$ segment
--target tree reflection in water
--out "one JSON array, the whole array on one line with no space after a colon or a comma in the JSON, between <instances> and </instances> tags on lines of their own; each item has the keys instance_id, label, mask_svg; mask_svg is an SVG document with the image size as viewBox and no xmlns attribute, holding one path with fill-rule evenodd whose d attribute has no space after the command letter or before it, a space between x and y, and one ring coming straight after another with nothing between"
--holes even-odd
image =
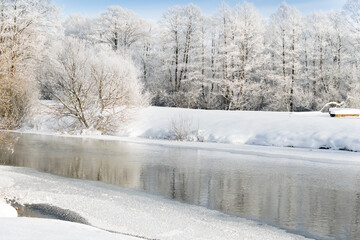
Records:
<instances>
[{"instance_id":1,"label":"tree reflection in water","mask_svg":"<svg viewBox=\"0 0 360 240\"><path fill-rule=\"evenodd\" d=\"M15 144L17 143L20 137L20 136L14 134L9 132L4 131L0 131L0 164L8 165L11 161L11 155L13 155L14 151Z\"/></svg>"}]
</instances>

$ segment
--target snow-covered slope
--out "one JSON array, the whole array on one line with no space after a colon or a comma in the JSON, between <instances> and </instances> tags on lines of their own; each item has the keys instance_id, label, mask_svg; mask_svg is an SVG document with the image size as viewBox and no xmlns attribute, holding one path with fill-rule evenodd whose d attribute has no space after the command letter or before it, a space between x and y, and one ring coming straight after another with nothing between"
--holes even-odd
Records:
<instances>
[{"instance_id":1,"label":"snow-covered slope","mask_svg":"<svg viewBox=\"0 0 360 240\"><path fill-rule=\"evenodd\" d=\"M191 141L196 141L273 146L285 147L318 148L344 149L356 151L360 151L360 118L355 117L343 118L332 118L326 113L315 112L305 113L267 112L233 111L217 111L154 107L149 107L140 110L134 114L132 122L117 134L118 136L160 139L180 139ZM34 117L31 127L23 128L28 131L43 132L50 132L65 131L61 127L61 123L57 123L49 114L43 113Z\"/></svg>"},{"instance_id":2,"label":"snow-covered slope","mask_svg":"<svg viewBox=\"0 0 360 240\"><path fill-rule=\"evenodd\" d=\"M346 149L360 151L360 118L331 118L329 114L317 112L305 113L261 112L235 111L212 111L171 108L149 107L138 112L137 118L123 134L132 137L157 138L168 138L173 136L172 129L172 125L185 126L190 133L189 139L197 139L208 142L215 142L239 144L252 144L257 145L293 147L316 148Z\"/></svg>"}]
</instances>

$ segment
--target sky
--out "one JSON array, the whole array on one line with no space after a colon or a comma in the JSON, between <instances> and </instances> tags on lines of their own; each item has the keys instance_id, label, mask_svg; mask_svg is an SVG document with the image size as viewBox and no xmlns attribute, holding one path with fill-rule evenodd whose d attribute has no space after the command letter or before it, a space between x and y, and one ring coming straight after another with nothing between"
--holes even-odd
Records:
<instances>
[{"instance_id":1,"label":"sky","mask_svg":"<svg viewBox=\"0 0 360 240\"><path fill-rule=\"evenodd\" d=\"M90 16L97 16L100 12L104 12L108 6L118 5L132 10L142 18L156 21L160 19L165 12L170 8L176 5L184 6L190 3L192 3L199 7L206 15L210 15L216 12L216 11L224 0L58 0L54 0L55 4L63 8L64 15L79 14ZM305 16L313 11L325 11L341 9L347 0L287 0L288 5L295 6ZM275 12L277 8L284 0L247 0L247 2L253 3L265 18L268 18L271 14ZM228 5L232 7L239 3L243 3L243 0L225 0Z\"/></svg>"}]
</instances>

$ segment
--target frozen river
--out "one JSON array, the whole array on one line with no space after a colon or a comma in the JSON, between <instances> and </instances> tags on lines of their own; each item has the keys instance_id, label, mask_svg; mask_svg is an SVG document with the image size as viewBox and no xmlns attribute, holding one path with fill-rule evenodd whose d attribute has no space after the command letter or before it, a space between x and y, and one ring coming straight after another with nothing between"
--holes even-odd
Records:
<instances>
[{"instance_id":1,"label":"frozen river","mask_svg":"<svg viewBox=\"0 0 360 240\"><path fill-rule=\"evenodd\" d=\"M100 181L164 196L168 198L263 222L307 236L322 239L357 239L360 235L360 165L348 163L347 164L323 163L315 161L304 161L301 155L289 159L282 157L250 155L220 151L205 150L122 142L25 134L8 134L2 141L0 153L0 162L5 165L29 167L45 172L68 177Z\"/></svg>"}]
</instances>

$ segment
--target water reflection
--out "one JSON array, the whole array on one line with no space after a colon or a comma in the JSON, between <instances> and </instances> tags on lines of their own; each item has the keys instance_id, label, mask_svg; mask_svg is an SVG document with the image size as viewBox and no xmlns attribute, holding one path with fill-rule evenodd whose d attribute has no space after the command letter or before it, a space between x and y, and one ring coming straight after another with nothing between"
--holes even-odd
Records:
<instances>
[{"instance_id":1,"label":"water reflection","mask_svg":"<svg viewBox=\"0 0 360 240\"><path fill-rule=\"evenodd\" d=\"M253 219L261 220L280 227L327 239L357 239L360 235L360 166L329 165L286 160L276 161L271 158L241 155L222 152L195 150L136 144L32 135L22 135L16 143L12 154L3 154L8 151L0 151L0 161L8 165L24 166L59 175L84 179L96 180L158 194L181 201Z\"/></svg>"},{"instance_id":2,"label":"water reflection","mask_svg":"<svg viewBox=\"0 0 360 240\"><path fill-rule=\"evenodd\" d=\"M14 153L14 147L18 140L19 140L19 136L15 134L10 133L5 131L1 131L0 129L0 150L1 148L0 155L0 164L6 164L6 161L8 161L10 157L9 156Z\"/></svg>"}]
</instances>

